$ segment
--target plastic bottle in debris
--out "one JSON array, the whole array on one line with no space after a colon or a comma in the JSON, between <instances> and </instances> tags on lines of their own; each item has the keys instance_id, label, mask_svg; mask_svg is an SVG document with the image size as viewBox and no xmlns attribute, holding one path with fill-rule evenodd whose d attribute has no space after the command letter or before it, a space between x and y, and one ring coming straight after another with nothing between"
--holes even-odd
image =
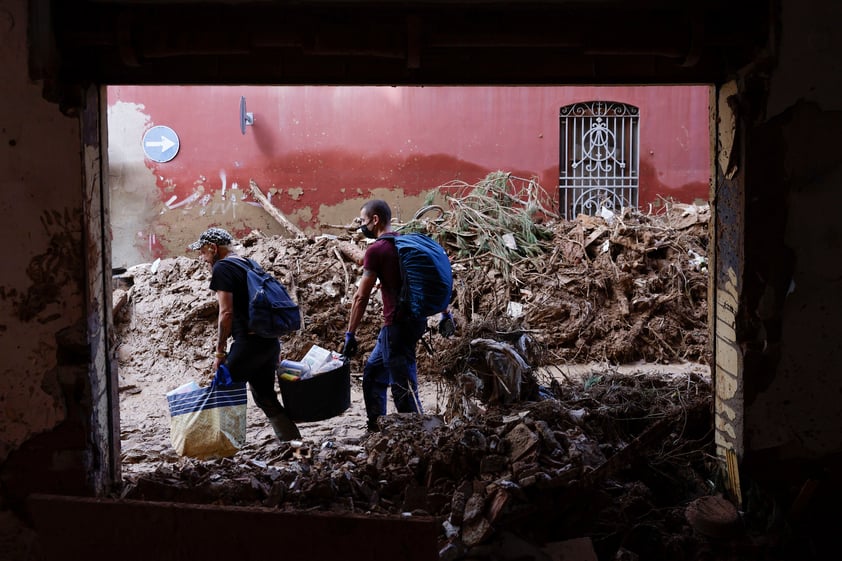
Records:
<instances>
[{"instance_id":1,"label":"plastic bottle in debris","mask_svg":"<svg viewBox=\"0 0 842 561\"><path fill-rule=\"evenodd\" d=\"M301 379L308 379L311 375L311 370L308 364L301 362L286 360L282 360L280 363L280 369L281 375L285 374L289 374L293 376L297 376Z\"/></svg>"}]
</instances>

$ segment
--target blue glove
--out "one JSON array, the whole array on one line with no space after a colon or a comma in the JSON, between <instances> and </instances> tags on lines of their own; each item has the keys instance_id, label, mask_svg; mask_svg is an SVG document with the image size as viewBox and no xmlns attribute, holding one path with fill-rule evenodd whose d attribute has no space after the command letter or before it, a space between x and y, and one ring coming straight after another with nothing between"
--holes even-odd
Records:
<instances>
[{"instance_id":1,"label":"blue glove","mask_svg":"<svg viewBox=\"0 0 842 561\"><path fill-rule=\"evenodd\" d=\"M343 346L341 352L341 354L349 358L354 356L358 349L358 344L353 333L349 332L346 332Z\"/></svg>"},{"instance_id":2,"label":"blue glove","mask_svg":"<svg viewBox=\"0 0 842 561\"><path fill-rule=\"evenodd\" d=\"M446 311L442 313L441 318L438 325L438 330L439 334L446 338L455 335L456 325L452 315Z\"/></svg>"}]
</instances>

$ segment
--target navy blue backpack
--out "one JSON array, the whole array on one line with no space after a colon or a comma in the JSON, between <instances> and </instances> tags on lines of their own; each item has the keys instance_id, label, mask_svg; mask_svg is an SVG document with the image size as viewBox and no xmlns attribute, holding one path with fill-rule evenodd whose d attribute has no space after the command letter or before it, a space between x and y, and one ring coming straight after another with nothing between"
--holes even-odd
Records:
<instances>
[{"instance_id":1,"label":"navy blue backpack","mask_svg":"<svg viewBox=\"0 0 842 561\"><path fill-rule=\"evenodd\" d=\"M396 236L383 236L393 241L398 251L402 281L400 300L402 306L412 317L419 318L437 314L447 309L450 304L452 292L452 268L448 257L443 248L435 240L421 233L409 233Z\"/></svg>"},{"instance_id":2,"label":"navy blue backpack","mask_svg":"<svg viewBox=\"0 0 842 561\"><path fill-rule=\"evenodd\" d=\"M248 329L259 336L268 338L277 337L301 329L301 320L299 307L292 299L283 285L269 273L264 270L254 260L244 258L236 259L229 260L243 268L246 272L249 302L248 310L249 314Z\"/></svg>"}]
</instances>

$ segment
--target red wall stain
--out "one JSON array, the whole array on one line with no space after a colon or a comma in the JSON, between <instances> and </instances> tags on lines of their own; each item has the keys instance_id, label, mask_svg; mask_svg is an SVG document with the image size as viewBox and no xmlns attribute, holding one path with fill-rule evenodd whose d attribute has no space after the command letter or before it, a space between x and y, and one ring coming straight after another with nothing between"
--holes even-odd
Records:
<instances>
[{"instance_id":1,"label":"red wall stain","mask_svg":"<svg viewBox=\"0 0 842 561\"><path fill-rule=\"evenodd\" d=\"M403 158L393 154L365 155L333 150L320 153L301 153L273 159L268 168L240 169L230 174L226 173L226 189L228 193L235 182L240 190L249 191L252 179L267 197L271 188L284 191L301 189L301 195L293 199L288 196L282 196L282 210L288 212L315 205L336 205L350 198L369 196L373 190L384 188L400 189L409 194L418 194L453 181L475 184L496 170L484 167L443 154L415 155ZM194 175L180 177L168 168L165 180L157 180L164 203L176 195L175 204L192 196L195 190ZM540 175L528 170L505 170L518 178L541 180ZM221 190L221 181L218 177L206 182L210 190ZM164 173L156 166L155 173L160 178ZM199 197L190 206L202 204ZM310 222L316 224L319 218L315 217Z\"/></svg>"},{"instance_id":2,"label":"red wall stain","mask_svg":"<svg viewBox=\"0 0 842 561\"><path fill-rule=\"evenodd\" d=\"M650 205L656 208L662 206L663 200L669 200L689 203L709 200L710 186L708 182L692 181L678 185L667 185L661 181L662 173L646 160L640 162L639 197L639 205L644 211Z\"/></svg>"},{"instance_id":3,"label":"red wall stain","mask_svg":"<svg viewBox=\"0 0 842 561\"><path fill-rule=\"evenodd\" d=\"M596 87L318 87L314 86L250 87L211 86L165 87L111 86L108 90L109 108L119 103L138 103L149 118L149 126L168 125L179 133L181 148L175 159L159 165L145 158L143 163L155 173L162 200L176 205L192 197L191 205L201 204L201 196L231 189L234 183L247 192L252 178L263 191L301 189L300 198L281 197L285 212L336 204L381 188L402 189L406 195L416 195L453 180L475 183L492 171L501 170L526 179L536 177L552 199L558 196L559 109L564 105L591 100L613 100L640 108L640 171L639 202L642 207L666 197L685 202L708 198L710 162L709 88L702 86ZM256 122L241 135L238 117L240 95L245 95Z\"/></svg>"}]
</instances>

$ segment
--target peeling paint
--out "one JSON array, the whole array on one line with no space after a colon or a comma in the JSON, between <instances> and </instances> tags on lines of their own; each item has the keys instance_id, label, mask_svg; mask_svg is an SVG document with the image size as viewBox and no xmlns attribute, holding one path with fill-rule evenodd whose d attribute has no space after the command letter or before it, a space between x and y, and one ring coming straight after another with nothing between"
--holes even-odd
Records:
<instances>
[{"instance_id":1,"label":"peeling paint","mask_svg":"<svg viewBox=\"0 0 842 561\"><path fill-rule=\"evenodd\" d=\"M727 448L742 456L744 449L744 412L742 376L743 372L743 356L737 332L737 315L740 309L741 271L744 266L741 252L733 249L742 238L742 228L743 202L740 185L734 181L720 179L715 216L715 244L716 266L714 275L715 283L712 293L715 300L712 304L714 311L714 381L716 420L716 440L720 455Z\"/></svg>"},{"instance_id":2,"label":"peeling paint","mask_svg":"<svg viewBox=\"0 0 842 561\"><path fill-rule=\"evenodd\" d=\"M732 375L727 375L721 374L717 377L716 392L716 397L723 403L723 407L726 407L724 403L738 397L739 383L735 371ZM732 421L734 418L732 415Z\"/></svg>"},{"instance_id":3,"label":"peeling paint","mask_svg":"<svg viewBox=\"0 0 842 561\"><path fill-rule=\"evenodd\" d=\"M600 98L612 94L640 107L662 107L665 87L673 92L665 109L672 118L650 121L640 142L662 157L661 168L642 168L641 193L643 197L661 195L677 200L705 199L709 192L709 88L704 86L594 87L449 87L445 88L297 86L231 88L222 86L168 87L113 86L107 92L123 105L109 108L108 121L128 117L132 125L109 127L109 156L116 140L150 172L132 178L145 185L125 197L121 176L110 182L112 206L124 216L112 216L114 230L113 259L117 267L180 254L195 234L211 222L232 229L259 229L268 234L283 234L285 229L242 207L219 207L217 193L227 202L231 184L248 185L251 180L262 186L274 204L306 233L316 234L324 217L314 209L338 205L345 199L369 199L375 190L392 189L404 197L416 197L453 180L475 183L493 171L504 170L522 178L536 178L553 199L557 198L558 166L558 138L547 141L534 131L558 130L558 109L567 99ZM247 135L230 135L215 117L228 97L245 93L260 111L262 125ZM161 164L145 161L138 140L151 124L166 124L178 131L182 149L174 160ZM155 217L157 210L189 209L176 224L173 216ZM161 190L157 200L139 197L149 189ZM144 102L131 107L129 100ZM144 215L141 204L150 207Z\"/></svg>"},{"instance_id":4,"label":"peeling paint","mask_svg":"<svg viewBox=\"0 0 842 561\"><path fill-rule=\"evenodd\" d=\"M719 166L726 178L732 179L737 170L737 166L734 156L734 142L737 128L736 115L732 107L732 100L737 98L738 90L736 81L731 81L720 88L718 108L718 118L717 139L719 147L717 158Z\"/></svg>"},{"instance_id":5,"label":"peeling paint","mask_svg":"<svg viewBox=\"0 0 842 561\"><path fill-rule=\"evenodd\" d=\"M721 417L717 416L715 420L715 425L717 430L723 433L727 441L732 441L736 439L736 433L733 424L735 420L735 417L727 419L722 419Z\"/></svg>"},{"instance_id":6,"label":"peeling paint","mask_svg":"<svg viewBox=\"0 0 842 561\"><path fill-rule=\"evenodd\" d=\"M733 422L737 417L737 412L731 407L727 405L723 405L717 412L717 417L723 417L723 422Z\"/></svg>"},{"instance_id":7,"label":"peeling paint","mask_svg":"<svg viewBox=\"0 0 842 561\"><path fill-rule=\"evenodd\" d=\"M715 329L717 344L734 345L736 344L736 335L733 315L733 311L723 307L718 309L717 311L723 310L733 316L729 318L723 318L717 312L717 317L715 325Z\"/></svg>"},{"instance_id":8,"label":"peeling paint","mask_svg":"<svg viewBox=\"0 0 842 561\"><path fill-rule=\"evenodd\" d=\"M290 217L291 218L301 223L308 223L312 221L313 217L313 213L312 208L308 206L309 207L303 207L294 212Z\"/></svg>"}]
</instances>

